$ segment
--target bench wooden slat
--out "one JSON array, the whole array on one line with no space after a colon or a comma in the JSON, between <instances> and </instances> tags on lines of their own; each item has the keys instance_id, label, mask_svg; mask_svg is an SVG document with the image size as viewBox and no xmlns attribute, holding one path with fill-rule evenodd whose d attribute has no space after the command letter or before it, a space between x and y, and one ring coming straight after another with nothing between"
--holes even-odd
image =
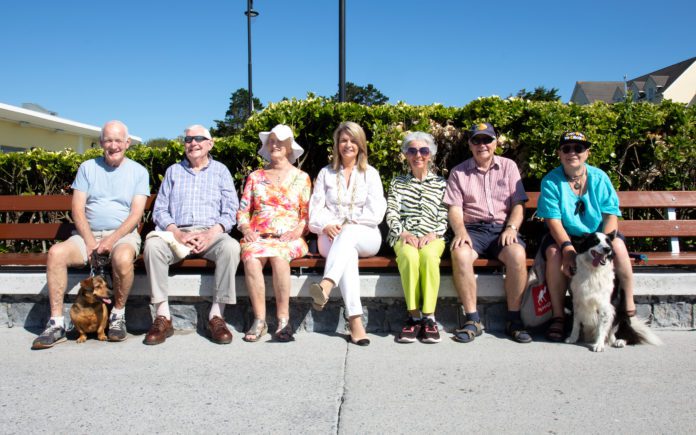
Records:
<instances>
[{"instance_id":1,"label":"bench wooden slat","mask_svg":"<svg viewBox=\"0 0 696 435\"><path fill-rule=\"evenodd\" d=\"M48 253L4 253L0 255L0 266L45 266L46 264Z\"/></svg>"},{"instance_id":2,"label":"bench wooden slat","mask_svg":"<svg viewBox=\"0 0 696 435\"><path fill-rule=\"evenodd\" d=\"M626 237L692 237L696 236L696 220L630 220L628 221L619 221L619 229Z\"/></svg>"},{"instance_id":3,"label":"bench wooden slat","mask_svg":"<svg viewBox=\"0 0 696 435\"><path fill-rule=\"evenodd\" d=\"M72 207L72 195L0 195L0 211L27 212L71 211ZM147 200L145 209L150 210L157 195L150 195Z\"/></svg>"},{"instance_id":4,"label":"bench wooden slat","mask_svg":"<svg viewBox=\"0 0 696 435\"><path fill-rule=\"evenodd\" d=\"M0 195L0 210L5 211L27 211L31 212L36 211L71 211L72 195Z\"/></svg>"},{"instance_id":5,"label":"bench wooden slat","mask_svg":"<svg viewBox=\"0 0 696 435\"><path fill-rule=\"evenodd\" d=\"M670 207L681 208L696 208L696 192L692 191L623 191L618 192L620 208L666 208Z\"/></svg>"},{"instance_id":6,"label":"bench wooden slat","mask_svg":"<svg viewBox=\"0 0 696 435\"><path fill-rule=\"evenodd\" d=\"M0 224L0 240L64 240L70 237L71 233L75 228L74 224L70 223L22 223L18 224L10 223L8 224Z\"/></svg>"},{"instance_id":7,"label":"bench wooden slat","mask_svg":"<svg viewBox=\"0 0 696 435\"><path fill-rule=\"evenodd\" d=\"M673 254L669 252L646 252L640 254L647 256L647 261L641 263L633 264L636 266L675 266L679 265L684 266L691 266L696 265L696 252L681 252L677 254Z\"/></svg>"}]
</instances>

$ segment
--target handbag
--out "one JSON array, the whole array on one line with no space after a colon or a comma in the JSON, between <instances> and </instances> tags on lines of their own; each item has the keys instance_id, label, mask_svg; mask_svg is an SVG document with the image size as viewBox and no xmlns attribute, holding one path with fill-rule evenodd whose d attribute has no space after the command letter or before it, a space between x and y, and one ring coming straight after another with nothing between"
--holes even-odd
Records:
<instances>
[{"instance_id":1,"label":"handbag","mask_svg":"<svg viewBox=\"0 0 696 435\"><path fill-rule=\"evenodd\" d=\"M523 324L527 327L536 327L550 320L552 316L551 302L549 292L545 280L545 260L542 251L538 250L533 264L529 271L527 285L522 298L520 313Z\"/></svg>"}]
</instances>

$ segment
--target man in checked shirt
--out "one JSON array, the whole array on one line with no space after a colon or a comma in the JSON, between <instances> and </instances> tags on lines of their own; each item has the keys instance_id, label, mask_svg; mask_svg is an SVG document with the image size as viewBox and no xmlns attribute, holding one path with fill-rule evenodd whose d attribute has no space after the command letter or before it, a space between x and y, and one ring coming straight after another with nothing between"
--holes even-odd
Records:
<instances>
[{"instance_id":1,"label":"man in checked shirt","mask_svg":"<svg viewBox=\"0 0 696 435\"><path fill-rule=\"evenodd\" d=\"M168 302L168 267L184 258L186 250L190 250L190 255L202 257L216 263L212 304L209 315L208 330L211 341L220 344L229 344L233 339L224 319L225 304L236 304L235 274L240 260L240 244L228 234L236 223L236 215L239 203L231 174L225 165L214 160L209 152L214 145L209 130L200 125L193 125L185 130L185 159L167 169L154 206L153 219L161 236L148 237L144 251L144 259L151 287L152 301L156 308L156 317L144 340L145 344L153 345L162 343L174 333Z\"/></svg>"},{"instance_id":2,"label":"man in checked shirt","mask_svg":"<svg viewBox=\"0 0 696 435\"><path fill-rule=\"evenodd\" d=\"M528 343L533 340L523 326L520 316L520 306L527 279L525 245L519 236L518 231L523 219L524 205L528 198L524 190L518 168L514 161L494 154L498 143L496 132L490 123L479 123L472 127L468 143L473 156L452 169L449 176L443 202L449 206L448 217L454 236L450 246L453 269L454 284L462 304L463 313L467 321L454 332L454 339L464 343L470 342L482 333L482 326L477 307L477 289L473 263L479 256L500 260L506 266L505 288L508 312L505 332L516 342Z\"/></svg>"}]
</instances>

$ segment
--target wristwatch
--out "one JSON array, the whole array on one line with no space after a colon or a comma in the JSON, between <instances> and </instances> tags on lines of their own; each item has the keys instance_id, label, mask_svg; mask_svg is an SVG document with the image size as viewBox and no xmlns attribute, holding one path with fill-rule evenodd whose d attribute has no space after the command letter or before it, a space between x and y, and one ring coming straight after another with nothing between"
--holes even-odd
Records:
<instances>
[{"instance_id":1,"label":"wristwatch","mask_svg":"<svg viewBox=\"0 0 696 435\"><path fill-rule=\"evenodd\" d=\"M571 246L571 247L573 246L571 242L570 241L566 241L562 243L561 243L560 247L562 252L565 248L566 247Z\"/></svg>"},{"instance_id":2,"label":"wristwatch","mask_svg":"<svg viewBox=\"0 0 696 435\"><path fill-rule=\"evenodd\" d=\"M517 232L519 231L517 227L513 224L509 224L504 228L508 229L506 228L511 228Z\"/></svg>"}]
</instances>

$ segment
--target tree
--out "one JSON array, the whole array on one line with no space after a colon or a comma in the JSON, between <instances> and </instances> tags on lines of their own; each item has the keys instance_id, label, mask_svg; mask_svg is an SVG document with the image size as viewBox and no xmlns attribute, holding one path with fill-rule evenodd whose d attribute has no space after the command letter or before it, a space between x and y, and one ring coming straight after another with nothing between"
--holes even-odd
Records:
<instances>
[{"instance_id":1,"label":"tree","mask_svg":"<svg viewBox=\"0 0 696 435\"><path fill-rule=\"evenodd\" d=\"M243 128L246 121L250 116L248 104L249 98L248 90L244 88L239 88L231 94L229 107L225 115L225 120L215 120L216 126L211 129L211 134L218 137L229 136L234 134ZM254 110L259 111L263 109L263 105L259 99L254 96L253 101Z\"/></svg>"},{"instance_id":2,"label":"tree","mask_svg":"<svg viewBox=\"0 0 696 435\"><path fill-rule=\"evenodd\" d=\"M524 88L517 92L516 97L532 101L557 101L562 98L557 94L559 89L555 88L547 89L542 86L540 86L535 88L533 92L529 92Z\"/></svg>"},{"instance_id":3,"label":"tree","mask_svg":"<svg viewBox=\"0 0 696 435\"><path fill-rule=\"evenodd\" d=\"M383 94L375 87L371 83L363 87L350 82L346 82L346 102L352 102L368 106L384 104L388 101L388 97ZM339 101L339 95L338 92L331 98L335 101Z\"/></svg>"}]
</instances>

